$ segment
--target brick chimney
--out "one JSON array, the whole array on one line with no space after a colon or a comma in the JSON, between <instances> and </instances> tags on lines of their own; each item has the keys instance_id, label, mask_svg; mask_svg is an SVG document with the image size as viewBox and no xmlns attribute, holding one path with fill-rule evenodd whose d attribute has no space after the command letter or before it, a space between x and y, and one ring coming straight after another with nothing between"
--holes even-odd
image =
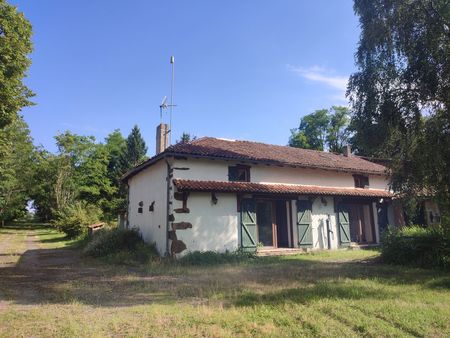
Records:
<instances>
[{"instance_id":1,"label":"brick chimney","mask_svg":"<svg viewBox=\"0 0 450 338\"><path fill-rule=\"evenodd\" d=\"M352 155L351 145L349 144L347 144L344 148L344 156L349 157L353 156Z\"/></svg>"},{"instance_id":2,"label":"brick chimney","mask_svg":"<svg viewBox=\"0 0 450 338\"><path fill-rule=\"evenodd\" d=\"M162 123L157 126L156 133L156 154L158 154L164 151L168 146L168 125L163 123Z\"/></svg>"}]
</instances>

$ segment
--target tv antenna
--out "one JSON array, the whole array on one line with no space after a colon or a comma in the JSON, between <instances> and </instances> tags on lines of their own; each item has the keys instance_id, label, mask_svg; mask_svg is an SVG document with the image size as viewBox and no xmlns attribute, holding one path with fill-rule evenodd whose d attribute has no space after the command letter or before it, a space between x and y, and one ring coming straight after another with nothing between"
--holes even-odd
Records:
<instances>
[{"instance_id":1,"label":"tv antenna","mask_svg":"<svg viewBox=\"0 0 450 338\"><path fill-rule=\"evenodd\" d=\"M173 103L174 93L174 64L175 60L173 55L170 58L171 70L172 74L171 75L171 82L170 97L170 101L171 102L167 103L167 96L164 96L160 105L160 117L162 122L162 114L164 110L169 109L169 127L166 133L167 134L169 135L169 145L171 145L172 118L173 108L177 106Z\"/></svg>"}]
</instances>

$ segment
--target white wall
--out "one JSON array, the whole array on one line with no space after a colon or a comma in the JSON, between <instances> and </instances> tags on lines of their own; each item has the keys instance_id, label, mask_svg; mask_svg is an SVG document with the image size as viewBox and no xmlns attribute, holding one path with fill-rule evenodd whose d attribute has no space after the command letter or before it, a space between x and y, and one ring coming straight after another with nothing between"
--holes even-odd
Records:
<instances>
[{"instance_id":1,"label":"white wall","mask_svg":"<svg viewBox=\"0 0 450 338\"><path fill-rule=\"evenodd\" d=\"M351 173L337 172L318 169L312 169L270 166L259 164L252 164L250 171L251 182L264 183L297 184L304 185L311 185L333 187L354 188L354 180ZM228 161L196 159L189 159L185 160L176 160L174 165L178 167L186 167L190 170L176 171L176 177L182 179L202 180L223 181L228 181L228 166L234 165L239 162L232 161ZM369 175L369 179L370 189L382 189L389 190L388 182L384 176Z\"/></svg>"},{"instance_id":2,"label":"white wall","mask_svg":"<svg viewBox=\"0 0 450 338\"><path fill-rule=\"evenodd\" d=\"M314 199L312 205L312 231L313 245L312 249L328 249L328 236L329 234L331 241L331 248L335 249L339 247L339 236L337 228L337 220L334 208L334 197L323 197L323 202L321 197ZM297 218L297 212L296 201L292 201L292 216L294 227L294 247L298 247ZM328 234L326 221L330 215L330 229L332 232ZM300 200L308 198L305 197L299 197Z\"/></svg>"},{"instance_id":3,"label":"white wall","mask_svg":"<svg viewBox=\"0 0 450 338\"><path fill-rule=\"evenodd\" d=\"M229 251L234 251L238 249L239 239L239 216L237 210L237 202L235 194L216 194L217 200L217 204L211 203L211 193L199 193L191 192L187 200L187 206L190 211L189 213L174 213L175 218L175 222L188 222L192 224L192 228L180 230L176 230L177 239L182 241L186 244L187 249L181 253L183 255L190 251L205 251L210 250L222 252ZM174 200L174 208L181 208L183 202Z\"/></svg>"},{"instance_id":4,"label":"white wall","mask_svg":"<svg viewBox=\"0 0 450 338\"><path fill-rule=\"evenodd\" d=\"M336 215L334 209L334 199L331 197L324 197L323 200L325 201L326 205L323 203L322 198L315 198L312 205L312 229L313 237L314 249L328 249L328 237L326 222L328 218L328 214L330 217L330 226L332 233L329 234L331 239L331 248L335 249L339 247L339 237L338 230L336 224L337 224Z\"/></svg>"},{"instance_id":5,"label":"white wall","mask_svg":"<svg viewBox=\"0 0 450 338\"><path fill-rule=\"evenodd\" d=\"M128 180L129 190L128 221L129 227L135 227L139 228L144 240L149 243L155 242L159 253L164 256L166 248L166 223L167 189L166 182L167 170L165 161L159 161ZM138 213L139 201L143 201L143 213ZM149 205L155 200L153 212L149 211Z\"/></svg>"}]
</instances>

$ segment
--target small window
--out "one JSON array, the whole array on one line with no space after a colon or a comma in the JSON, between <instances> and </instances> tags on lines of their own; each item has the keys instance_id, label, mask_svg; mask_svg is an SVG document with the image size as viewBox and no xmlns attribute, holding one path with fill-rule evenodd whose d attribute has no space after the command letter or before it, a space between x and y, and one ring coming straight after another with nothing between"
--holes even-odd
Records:
<instances>
[{"instance_id":1,"label":"small window","mask_svg":"<svg viewBox=\"0 0 450 338\"><path fill-rule=\"evenodd\" d=\"M354 179L355 187L358 188L368 188L369 186L369 179L367 176L359 175L354 175Z\"/></svg>"},{"instance_id":2,"label":"small window","mask_svg":"<svg viewBox=\"0 0 450 338\"><path fill-rule=\"evenodd\" d=\"M250 166L238 165L236 166L230 166L228 169L228 173L229 181L248 182L250 182Z\"/></svg>"}]
</instances>

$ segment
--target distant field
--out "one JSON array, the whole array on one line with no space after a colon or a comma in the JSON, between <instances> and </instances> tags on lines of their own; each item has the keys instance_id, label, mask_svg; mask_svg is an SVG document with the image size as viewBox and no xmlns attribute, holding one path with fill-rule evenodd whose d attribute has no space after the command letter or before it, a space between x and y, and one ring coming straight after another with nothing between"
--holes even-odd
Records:
<instances>
[{"instance_id":1,"label":"distant field","mask_svg":"<svg viewBox=\"0 0 450 338\"><path fill-rule=\"evenodd\" d=\"M282 257L263 257L239 264L212 266L181 266L177 264L151 264L139 266L115 266L82 258L72 242L65 241L63 236L48 227L17 225L0 229L0 337L109 336L153 336L158 337L215 336L328 336L341 337L364 336L423 336L450 337L450 274L445 272L383 265L377 261L378 253L374 251L340 251Z\"/></svg>"}]
</instances>

